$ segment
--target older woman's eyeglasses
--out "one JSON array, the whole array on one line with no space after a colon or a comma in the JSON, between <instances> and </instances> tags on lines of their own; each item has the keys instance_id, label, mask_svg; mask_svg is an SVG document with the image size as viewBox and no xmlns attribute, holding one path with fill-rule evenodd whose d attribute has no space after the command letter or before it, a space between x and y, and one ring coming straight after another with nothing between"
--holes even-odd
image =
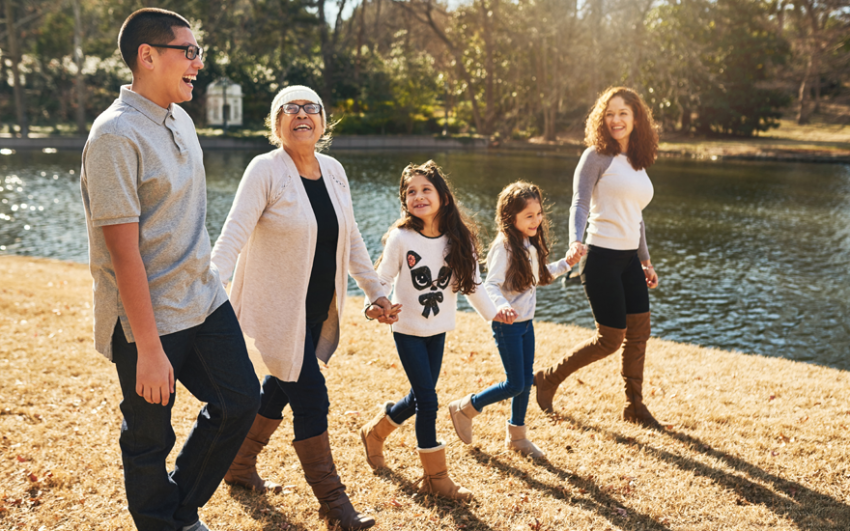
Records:
<instances>
[{"instance_id":1,"label":"older woman's eyeglasses","mask_svg":"<svg viewBox=\"0 0 850 531\"><path fill-rule=\"evenodd\" d=\"M285 114L298 114L302 108L306 114L320 114L322 110L322 105L314 103L310 103L302 105L292 103L283 104L281 108Z\"/></svg>"},{"instance_id":2,"label":"older woman's eyeglasses","mask_svg":"<svg viewBox=\"0 0 850 531\"><path fill-rule=\"evenodd\" d=\"M163 48L176 49L183 50L186 58L189 60L193 60L197 57L203 58L203 49L197 46L193 45L180 46L176 45L153 44L149 44L149 46Z\"/></svg>"}]
</instances>

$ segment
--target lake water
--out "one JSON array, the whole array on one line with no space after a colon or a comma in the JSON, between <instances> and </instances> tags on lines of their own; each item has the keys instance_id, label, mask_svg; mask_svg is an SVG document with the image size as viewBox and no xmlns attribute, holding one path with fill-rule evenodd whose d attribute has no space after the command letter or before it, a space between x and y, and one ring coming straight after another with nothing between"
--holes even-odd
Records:
<instances>
[{"instance_id":1,"label":"lake water","mask_svg":"<svg viewBox=\"0 0 850 531\"><path fill-rule=\"evenodd\" d=\"M648 170L655 187L655 197L644 213L650 252L660 277L660 286L650 292L654 337L799 360L850 370L850 165L759 162L715 162L663 160ZM363 235L373 259L380 251L380 237L398 216L397 187L401 169L410 162L422 162L431 156L449 172L459 198L491 234L496 195L504 185L519 178L534 181L547 192L557 258L566 251L572 176L577 159L461 152L439 153L336 153L332 153L344 164L351 182L355 212ZM20 152L0 158L0 253L49 257L86 263L87 241L79 188L79 153ZM256 152L211 152L206 155L208 178L208 229L213 240L218 236L244 168ZM592 327L593 320L580 283L560 281L540 289L537 319Z\"/></svg>"}]
</instances>

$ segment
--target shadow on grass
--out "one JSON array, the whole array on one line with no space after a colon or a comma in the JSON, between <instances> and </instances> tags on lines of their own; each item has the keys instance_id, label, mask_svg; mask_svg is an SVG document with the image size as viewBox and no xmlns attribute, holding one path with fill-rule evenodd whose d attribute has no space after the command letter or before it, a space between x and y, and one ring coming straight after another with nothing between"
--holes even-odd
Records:
<instances>
[{"instance_id":1,"label":"shadow on grass","mask_svg":"<svg viewBox=\"0 0 850 531\"><path fill-rule=\"evenodd\" d=\"M278 531L285 528L288 531L311 531L311 529L289 521L287 515L279 510L279 508L272 502L271 495L250 490L240 487L228 487L230 497L241 505L246 514L253 519L263 523L263 529L269 531L273 530ZM277 505L286 505L285 502Z\"/></svg>"},{"instance_id":2,"label":"shadow on grass","mask_svg":"<svg viewBox=\"0 0 850 531\"><path fill-rule=\"evenodd\" d=\"M579 427L612 437L617 443L634 447L657 459L665 461L683 470L690 471L696 476L702 476L735 493L738 505L762 505L779 516L794 522L800 530L820 531L825 530L847 531L850 520L850 507L841 501L811 489L799 483L770 473L738 457L713 448L697 437L670 429L656 432L681 442L697 453L719 460L740 473L746 474L750 479L729 473L684 456L639 442L632 438L594 426L584 424L568 416L562 417ZM767 488L756 481L772 485L775 490Z\"/></svg>"},{"instance_id":3,"label":"shadow on grass","mask_svg":"<svg viewBox=\"0 0 850 531\"><path fill-rule=\"evenodd\" d=\"M436 507L441 517L450 516L457 526L463 526L471 531L495 531L490 526L471 511L469 505L456 501L448 500L432 495L424 495L419 492L414 483L410 483L407 479L391 469L380 469L377 474L394 482L402 492L408 495L419 505L428 509Z\"/></svg>"},{"instance_id":4,"label":"shadow on grass","mask_svg":"<svg viewBox=\"0 0 850 531\"><path fill-rule=\"evenodd\" d=\"M481 464L492 466L523 481L531 488L554 498L594 511L619 528L625 530L669 531L669 528L655 520L650 516L637 512L605 492L592 480L561 469L550 462L545 460L536 461L536 466L545 469L556 476L562 481L571 485L593 499L589 500L585 497L576 498L564 487L557 485L552 485L530 477L527 473L479 449L475 449L469 454Z\"/></svg>"}]
</instances>

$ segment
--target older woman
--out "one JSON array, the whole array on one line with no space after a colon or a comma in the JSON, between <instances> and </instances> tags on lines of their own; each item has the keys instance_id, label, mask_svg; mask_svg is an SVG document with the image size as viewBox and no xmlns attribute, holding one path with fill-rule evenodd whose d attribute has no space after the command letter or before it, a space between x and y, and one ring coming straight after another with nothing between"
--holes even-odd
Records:
<instances>
[{"instance_id":1,"label":"older woman","mask_svg":"<svg viewBox=\"0 0 850 531\"><path fill-rule=\"evenodd\" d=\"M570 222L570 247L566 257L568 262L581 256L580 268L581 278L596 324L596 335L574 347L559 363L534 374L538 405L545 411L551 411L555 394L561 382L578 369L614 353L622 346L622 376L624 380L626 403L623 413L624 420L655 428L660 426L643 402L642 389L646 344L650 336L650 314L648 289L658 286L658 277L651 263L646 241L642 211L653 197L653 186L645 170L655 162L658 140L651 113L639 95L629 88L616 87L608 90L598 99L587 120L585 142L589 146L583 154L575 171Z\"/></svg>"},{"instance_id":2,"label":"older woman","mask_svg":"<svg viewBox=\"0 0 850 531\"><path fill-rule=\"evenodd\" d=\"M260 411L224 481L260 490L273 489L279 491L280 486L260 479L255 467L257 456L281 422L284 406L291 405L294 421L294 446L306 477L321 505L319 516L346 529L370 528L376 521L356 513L335 470L327 433L329 402L327 388L317 360L328 361L338 344L348 274L352 276L371 301L389 312L392 305L386 298L355 221L348 180L339 161L315 151L325 132L327 118L320 98L311 88L295 85L281 90L273 100L269 117L270 139L280 148L254 158L246 170L221 233L212 251L212 262L224 282L235 269L230 297L244 333L252 338L271 374L262 383Z\"/></svg>"}]
</instances>

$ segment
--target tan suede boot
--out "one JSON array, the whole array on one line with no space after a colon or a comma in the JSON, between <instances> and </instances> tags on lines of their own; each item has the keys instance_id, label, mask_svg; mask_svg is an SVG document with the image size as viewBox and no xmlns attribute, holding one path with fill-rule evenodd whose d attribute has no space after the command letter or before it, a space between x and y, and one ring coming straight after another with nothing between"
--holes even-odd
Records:
<instances>
[{"instance_id":1,"label":"tan suede boot","mask_svg":"<svg viewBox=\"0 0 850 531\"><path fill-rule=\"evenodd\" d=\"M619 349L626 334L626 330L609 327L596 323L596 332L593 337L575 346L570 354L566 356L556 365L539 371L535 374L534 383L536 390L536 399L539 406L546 413L553 411L553 400L559 386L569 375L588 364L606 357Z\"/></svg>"},{"instance_id":2,"label":"tan suede boot","mask_svg":"<svg viewBox=\"0 0 850 531\"><path fill-rule=\"evenodd\" d=\"M263 480L258 474L256 468L257 456L268 443L271 436L280 424L282 419L270 419L258 414L255 419L248 433L224 478L226 483L260 491L270 490L276 493L281 492L282 486L273 482Z\"/></svg>"},{"instance_id":3,"label":"tan suede boot","mask_svg":"<svg viewBox=\"0 0 850 531\"><path fill-rule=\"evenodd\" d=\"M518 426L512 425L508 420L507 425L507 436L504 444L510 449L519 453L525 456L529 456L536 459L545 457L545 452L538 447L534 443L527 439L527 426Z\"/></svg>"},{"instance_id":4,"label":"tan suede boot","mask_svg":"<svg viewBox=\"0 0 850 531\"><path fill-rule=\"evenodd\" d=\"M331 525L338 525L344 530L353 530L371 528L375 523L374 518L359 514L352 505L345 491L345 487L337 473L329 445L328 432L326 431L319 435L308 439L292 442L302 466L306 480L320 503L319 516Z\"/></svg>"},{"instance_id":5,"label":"tan suede boot","mask_svg":"<svg viewBox=\"0 0 850 531\"><path fill-rule=\"evenodd\" d=\"M656 420L643 403L642 394L642 387L645 359L646 344L650 336L650 312L627 315L627 327L622 356L622 376L625 383L626 403L623 413L623 419L653 429L663 429L662 425Z\"/></svg>"},{"instance_id":6,"label":"tan suede boot","mask_svg":"<svg viewBox=\"0 0 850 531\"><path fill-rule=\"evenodd\" d=\"M472 393L462 398L451 402L448 407L453 425L460 440L465 444L471 444L473 441L473 426L472 419L481 413L473 406L471 399Z\"/></svg>"},{"instance_id":7,"label":"tan suede boot","mask_svg":"<svg viewBox=\"0 0 850 531\"><path fill-rule=\"evenodd\" d=\"M390 408L396 403L392 402L387 402L380 406L380 413L360 429L360 435L366 451L366 460L373 470L377 470L386 466L383 454L383 445L385 440L393 431L399 427L389 416Z\"/></svg>"},{"instance_id":8,"label":"tan suede boot","mask_svg":"<svg viewBox=\"0 0 850 531\"><path fill-rule=\"evenodd\" d=\"M474 497L470 491L454 483L448 475L445 450L446 446L443 442L438 447L426 449L418 449L424 472L424 476L421 481L420 492L434 494L454 500L467 501Z\"/></svg>"}]
</instances>

